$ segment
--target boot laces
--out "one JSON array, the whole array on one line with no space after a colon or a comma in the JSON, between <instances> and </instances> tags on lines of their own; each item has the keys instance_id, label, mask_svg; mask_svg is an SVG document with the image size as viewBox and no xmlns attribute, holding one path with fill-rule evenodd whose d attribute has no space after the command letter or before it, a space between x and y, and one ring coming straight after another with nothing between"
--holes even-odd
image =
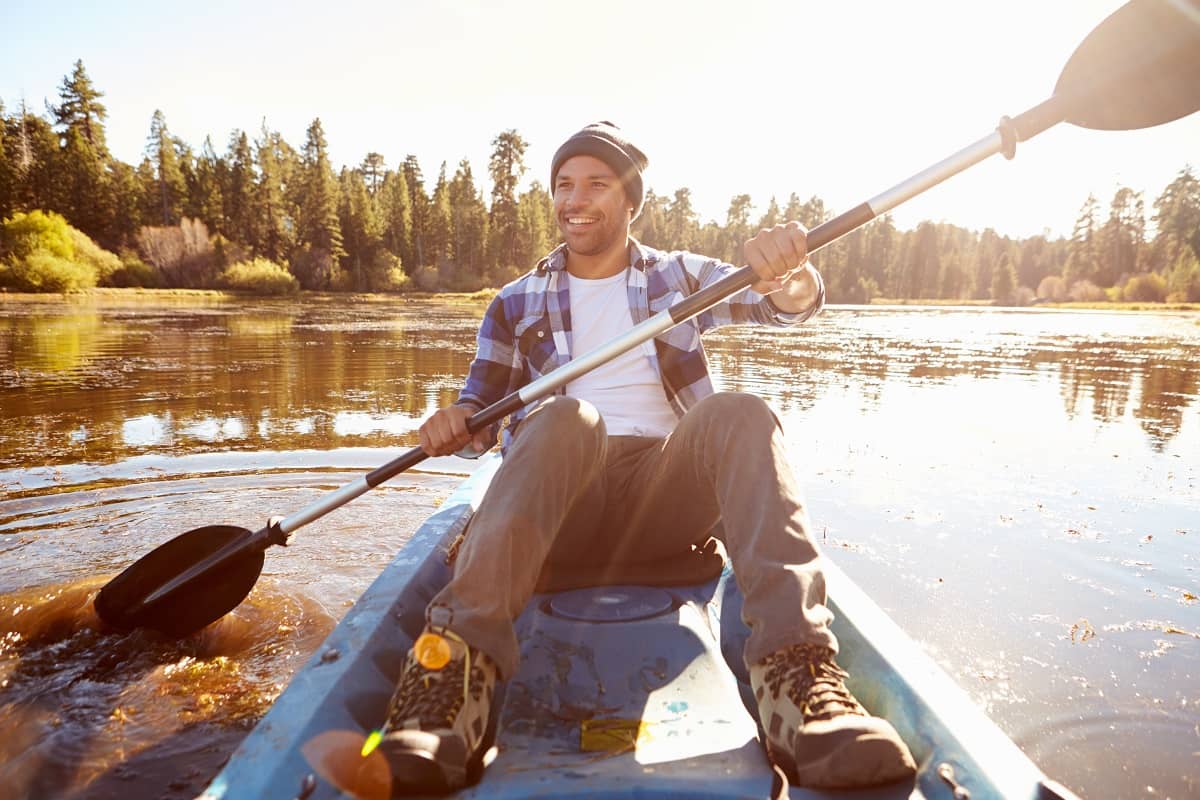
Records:
<instances>
[{"instance_id":1,"label":"boot laces","mask_svg":"<svg viewBox=\"0 0 1200 800\"><path fill-rule=\"evenodd\" d=\"M465 654L462 658L453 658L441 669L429 669L410 657L401 676L394 694L386 728L395 729L403 726L406 721L416 718L421 730L431 730L452 725L470 697L478 700L482 697L485 680L483 669L476 663L478 656L461 638L447 630L440 630L438 634L464 644Z\"/></svg>"},{"instance_id":2,"label":"boot laces","mask_svg":"<svg viewBox=\"0 0 1200 800\"><path fill-rule=\"evenodd\" d=\"M777 652L766 659L764 680L772 695L778 697L783 689L789 698L802 712L806 724L816 720L827 720L846 714L867 716L867 712L846 687L844 681L848 674L836 664L832 650L821 645L795 645Z\"/></svg>"}]
</instances>

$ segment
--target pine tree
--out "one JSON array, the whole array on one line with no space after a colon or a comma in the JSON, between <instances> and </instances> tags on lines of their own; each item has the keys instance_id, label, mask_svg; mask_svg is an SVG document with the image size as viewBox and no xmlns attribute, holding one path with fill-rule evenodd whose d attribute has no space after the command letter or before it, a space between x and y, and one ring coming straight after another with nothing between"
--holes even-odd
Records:
<instances>
[{"instance_id":1,"label":"pine tree","mask_svg":"<svg viewBox=\"0 0 1200 800\"><path fill-rule=\"evenodd\" d=\"M200 156L196 159L188 198L187 209L188 216L202 220L210 232L226 235L222 191L220 177L226 170L222 159L216 154L210 137L206 137Z\"/></svg>"},{"instance_id":2,"label":"pine tree","mask_svg":"<svg viewBox=\"0 0 1200 800\"><path fill-rule=\"evenodd\" d=\"M639 241L653 247L660 248L667 248L671 245L666 241L665 221L667 205L666 198L660 196L648 189L645 194L642 211L631 227L631 235Z\"/></svg>"},{"instance_id":3,"label":"pine tree","mask_svg":"<svg viewBox=\"0 0 1200 800\"><path fill-rule=\"evenodd\" d=\"M301 153L303 201L300 207L297 238L304 251L298 263L292 264L303 287L311 289L325 289L330 287L338 276L342 260L345 256L338 214L338 188L328 157L328 147L320 120L316 118L306 131L306 141Z\"/></svg>"},{"instance_id":4,"label":"pine tree","mask_svg":"<svg viewBox=\"0 0 1200 800\"><path fill-rule=\"evenodd\" d=\"M1153 246L1152 267L1159 270L1168 270L1191 250L1191 254L1200 259L1200 180L1189 165L1184 167L1154 202L1154 219L1156 231Z\"/></svg>"},{"instance_id":5,"label":"pine tree","mask_svg":"<svg viewBox=\"0 0 1200 800\"><path fill-rule=\"evenodd\" d=\"M106 146L103 122L108 114L100 99L102 95L93 85L81 61L76 61L72 75L65 77L59 91L61 104L49 108L59 135L60 146L55 159L56 206L73 225L91 237L107 245L106 237L114 210L114 201L109 184L108 163L110 159Z\"/></svg>"},{"instance_id":6,"label":"pine tree","mask_svg":"<svg viewBox=\"0 0 1200 800\"><path fill-rule=\"evenodd\" d=\"M692 205L691 190L685 187L676 190L672 201L667 208L664 221L664 236L667 248L694 251L699 249L699 219Z\"/></svg>"},{"instance_id":7,"label":"pine tree","mask_svg":"<svg viewBox=\"0 0 1200 800\"><path fill-rule=\"evenodd\" d=\"M839 279L837 295L841 302L850 302L861 303L866 301L863 285L864 253L866 245L866 233L860 228L850 233L843 239L844 245L844 261Z\"/></svg>"},{"instance_id":8,"label":"pine tree","mask_svg":"<svg viewBox=\"0 0 1200 800\"><path fill-rule=\"evenodd\" d=\"M442 162L430 205L429 214L428 246L431 261L439 268L439 272L457 258L453 248L452 212L449 195L449 187L446 169L446 162Z\"/></svg>"},{"instance_id":9,"label":"pine tree","mask_svg":"<svg viewBox=\"0 0 1200 800\"><path fill-rule=\"evenodd\" d=\"M908 298L928 298L936 296L934 285L941 272L938 231L934 223L927 221L922 221L916 230L912 244L908 252L905 279L899 286L899 297Z\"/></svg>"},{"instance_id":10,"label":"pine tree","mask_svg":"<svg viewBox=\"0 0 1200 800\"><path fill-rule=\"evenodd\" d=\"M62 132L64 143L54 160L57 191L57 207L72 225L94 239L110 245L105 239L113 213L113 201L105 160L87 140L82 129L74 128Z\"/></svg>"},{"instance_id":11,"label":"pine tree","mask_svg":"<svg viewBox=\"0 0 1200 800\"><path fill-rule=\"evenodd\" d=\"M401 260L405 273L410 274L416 270L415 263L403 260L407 254L410 259L413 249L411 244L412 232L411 202L406 180L402 171L390 171L385 174L380 191L380 215L383 228L384 246Z\"/></svg>"},{"instance_id":12,"label":"pine tree","mask_svg":"<svg viewBox=\"0 0 1200 800\"><path fill-rule=\"evenodd\" d=\"M809 229L815 228L827 220L832 216L822 199L814 195L801 206L797 215L788 215L787 219L796 219Z\"/></svg>"},{"instance_id":13,"label":"pine tree","mask_svg":"<svg viewBox=\"0 0 1200 800\"><path fill-rule=\"evenodd\" d=\"M1063 277L1069 287L1081 281L1093 281L1096 275L1097 265L1097 247L1096 236L1098 228L1097 218L1099 207L1094 195L1089 194L1075 223L1068 251L1068 256Z\"/></svg>"},{"instance_id":14,"label":"pine tree","mask_svg":"<svg viewBox=\"0 0 1200 800\"><path fill-rule=\"evenodd\" d=\"M285 142L279 133L270 131L264 122L261 131L261 138L255 142L255 160L258 170L258 176L252 189L251 205L256 252L277 263L284 262L295 244L295 221L298 215L295 204L289 200L285 187L292 183L292 176L299 173L298 157L293 148Z\"/></svg>"},{"instance_id":15,"label":"pine tree","mask_svg":"<svg viewBox=\"0 0 1200 800\"><path fill-rule=\"evenodd\" d=\"M1109 218L1097 232L1096 251L1097 256L1096 283L1103 287L1110 287L1137 271L1139 252L1143 244L1145 222L1141 195L1126 187L1119 187L1111 202Z\"/></svg>"},{"instance_id":16,"label":"pine tree","mask_svg":"<svg viewBox=\"0 0 1200 800\"><path fill-rule=\"evenodd\" d=\"M996 270L1007 248L1007 241L1003 239L992 228L986 228L980 236L975 250L974 285L974 298L981 300L988 299Z\"/></svg>"},{"instance_id":17,"label":"pine tree","mask_svg":"<svg viewBox=\"0 0 1200 800\"><path fill-rule=\"evenodd\" d=\"M867 240L865 248L865 279L873 284L876 291L887 284L887 276L894 270L893 261L897 256L900 247L899 236L892 217L888 214L876 219L865 229Z\"/></svg>"},{"instance_id":18,"label":"pine tree","mask_svg":"<svg viewBox=\"0 0 1200 800\"><path fill-rule=\"evenodd\" d=\"M492 141L493 150L489 162L489 174L493 182L490 227L492 239L491 260L497 267L516 267L520 265L520 257L517 251L519 224L517 202L517 185L527 169L524 163L524 155L528 145L514 128L498 134Z\"/></svg>"},{"instance_id":19,"label":"pine tree","mask_svg":"<svg viewBox=\"0 0 1200 800\"><path fill-rule=\"evenodd\" d=\"M383 276L374 274L378 268L386 271L387 265L380 257L382 249L382 228L376 211L375 204L369 193L363 171L343 169L339 179L340 191L340 204L339 215L346 253L346 262L352 285L356 290L365 291L385 284Z\"/></svg>"},{"instance_id":20,"label":"pine tree","mask_svg":"<svg viewBox=\"0 0 1200 800\"><path fill-rule=\"evenodd\" d=\"M1037 235L1021 242L1017 271L1018 285L1034 288L1038 287L1045 278L1056 271L1051 262L1052 252L1048 241L1045 235Z\"/></svg>"},{"instance_id":21,"label":"pine tree","mask_svg":"<svg viewBox=\"0 0 1200 800\"><path fill-rule=\"evenodd\" d=\"M1008 253L1003 253L993 273L991 285L991 297L996 305L1012 305L1015 300L1016 278L1015 269Z\"/></svg>"},{"instance_id":22,"label":"pine tree","mask_svg":"<svg viewBox=\"0 0 1200 800\"><path fill-rule=\"evenodd\" d=\"M61 103L52 109L55 125L59 126L63 134L76 129L98 157L106 161L108 157L103 121L107 118L107 108L99 101L104 95L95 88L86 72L81 59L77 60L71 75L64 78L59 90Z\"/></svg>"},{"instance_id":23,"label":"pine tree","mask_svg":"<svg viewBox=\"0 0 1200 800\"><path fill-rule=\"evenodd\" d=\"M13 210L31 211L36 209L62 211L60 185L57 174L59 139L46 120L30 113L23 100L19 111L6 122L6 147L10 174L9 203Z\"/></svg>"},{"instance_id":24,"label":"pine tree","mask_svg":"<svg viewBox=\"0 0 1200 800\"><path fill-rule=\"evenodd\" d=\"M228 154L224 161L220 191L222 210L222 231L229 239L258 253L263 253L255 211L255 185L256 181L254 157L249 138L244 131L234 130L231 134L227 146Z\"/></svg>"},{"instance_id":25,"label":"pine tree","mask_svg":"<svg viewBox=\"0 0 1200 800\"><path fill-rule=\"evenodd\" d=\"M384 156L376 152L369 152L365 158L360 168L367 191L373 197L377 194L387 171Z\"/></svg>"},{"instance_id":26,"label":"pine tree","mask_svg":"<svg viewBox=\"0 0 1200 800\"><path fill-rule=\"evenodd\" d=\"M958 250L952 250L942 254L939 260L940 264L940 272L937 278L937 288L936 297L942 299L964 299L968 296L965 288L967 284L967 272L963 262L962 252Z\"/></svg>"},{"instance_id":27,"label":"pine tree","mask_svg":"<svg viewBox=\"0 0 1200 800\"><path fill-rule=\"evenodd\" d=\"M15 188L15 173L14 166L8 155L8 135L9 121L6 116L3 102L0 98L0 220L8 218L14 210Z\"/></svg>"},{"instance_id":28,"label":"pine tree","mask_svg":"<svg viewBox=\"0 0 1200 800\"><path fill-rule=\"evenodd\" d=\"M804 204L796 193L792 192L789 196L788 202L784 209L783 213L784 219L799 221L807 227L813 227L803 218Z\"/></svg>"},{"instance_id":29,"label":"pine tree","mask_svg":"<svg viewBox=\"0 0 1200 800\"><path fill-rule=\"evenodd\" d=\"M149 156L144 156L134 173L134 180L137 186L137 198L138 216L143 225L152 226L161 225L161 195L157 175Z\"/></svg>"},{"instance_id":30,"label":"pine tree","mask_svg":"<svg viewBox=\"0 0 1200 800\"><path fill-rule=\"evenodd\" d=\"M539 181L533 181L529 189L518 198L518 216L517 261L514 265L521 271L530 268L551 249L553 211L552 200L548 191ZM548 205L551 211L547 216Z\"/></svg>"},{"instance_id":31,"label":"pine tree","mask_svg":"<svg viewBox=\"0 0 1200 800\"><path fill-rule=\"evenodd\" d=\"M409 250L401 254L404 263L414 270L421 266L427 266L429 262L425 251L430 219L430 200L424 188L424 179L416 155L409 154L401 168L408 192L410 221Z\"/></svg>"},{"instance_id":32,"label":"pine tree","mask_svg":"<svg viewBox=\"0 0 1200 800\"><path fill-rule=\"evenodd\" d=\"M769 229L774 227L783 221L783 216L776 198L772 196L769 202L767 210L759 221L758 225L759 229Z\"/></svg>"},{"instance_id":33,"label":"pine tree","mask_svg":"<svg viewBox=\"0 0 1200 800\"><path fill-rule=\"evenodd\" d=\"M110 182L113 206L108 229L102 241L109 243L108 249L117 250L134 247L137 230L144 224L141 191L135 168L119 160L113 160L110 165Z\"/></svg>"},{"instance_id":34,"label":"pine tree","mask_svg":"<svg viewBox=\"0 0 1200 800\"><path fill-rule=\"evenodd\" d=\"M731 200L723 233L723 242L717 257L729 263L739 265L744 264L743 245L750 236L750 217L752 210L751 196L747 193L734 196Z\"/></svg>"},{"instance_id":35,"label":"pine tree","mask_svg":"<svg viewBox=\"0 0 1200 800\"><path fill-rule=\"evenodd\" d=\"M162 227L178 224L182 218L183 205L186 193L185 179L180 167L178 154L175 141L168 131L164 115L161 110L156 110L152 118L150 132L147 143L146 154L154 169L157 183L157 201L159 213L156 220Z\"/></svg>"},{"instance_id":36,"label":"pine tree","mask_svg":"<svg viewBox=\"0 0 1200 800\"><path fill-rule=\"evenodd\" d=\"M486 266L488 231L488 217L487 208L475 184L469 162L463 158L450 183L449 196L451 211L452 243L460 275L472 278L483 276Z\"/></svg>"}]
</instances>

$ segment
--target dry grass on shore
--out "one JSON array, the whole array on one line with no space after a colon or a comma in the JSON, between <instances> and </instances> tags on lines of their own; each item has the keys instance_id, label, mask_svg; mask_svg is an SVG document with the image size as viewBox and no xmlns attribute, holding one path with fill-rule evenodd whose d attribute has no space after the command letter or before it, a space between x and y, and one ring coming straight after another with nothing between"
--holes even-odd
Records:
<instances>
[{"instance_id":1,"label":"dry grass on shore","mask_svg":"<svg viewBox=\"0 0 1200 800\"><path fill-rule=\"evenodd\" d=\"M0 290L0 303L80 303L114 301L127 302L198 301L213 302L236 302L250 299L283 302L309 301L334 302L338 300L360 302L433 302L464 305L485 305L497 295L499 290L491 288L469 293L435 293L415 292L393 293L344 293L303 291L296 295L275 298L217 289L165 289L100 287L72 293L25 293ZM870 306L913 306L987 308L1044 308L1086 310L1153 312L1200 312L1200 303L1115 302L1111 301L1044 303L1023 307L995 306L990 300L961 300L873 298Z\"/></svg>"}]
</instances>

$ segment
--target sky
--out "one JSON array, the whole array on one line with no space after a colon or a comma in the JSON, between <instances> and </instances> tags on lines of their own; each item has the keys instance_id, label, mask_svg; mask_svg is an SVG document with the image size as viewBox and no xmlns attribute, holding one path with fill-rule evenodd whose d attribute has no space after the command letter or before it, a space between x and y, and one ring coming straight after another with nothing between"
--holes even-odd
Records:
<instances>
[{"instance_id":1,"label":"sky","mask_svg":"<svg viewBox=\"0 0 1200 800\"><path fill-rule=\"evenodd\" d=\"M660 196L688 186L702 220L724 221L732 196L748 192L759 215L774 195L783 206L790 194L821 197L834 212L848 209L991 133L1002 115L1014 116L1050 96L1062 66L1091 29L1122 3L1118 0L1014 0L989 4L959 0L739 0L735 2L618 0L584 4L537 0L225 2L196 3L62 0L51 15L34 3L0 3L0 98L10 112L23 100L37 112L58 101L58 88L78 58L105 97L108 145L116 157L134 164L141 160L153 112L161 108L170 131L198 151L207 136L222 154L234 129L257 136L264 123L298 149L313 118L321 118L335 167L359 164L368 152L381 152L391 168L415 153L431 190L442 161L451 174L464 157L484 189L492 140L502 131L515 128L528 143L526 181L548 182L549 162L558 143L592 120L612 120L651 158L644 182ZM1170 124L1135 132L1097 132L1061 125L1019 146L1013 162L996 156L893 211L897 226L909 229L925 218L1013 236L1068 235L1089 192L1105 210L1120 185L1145 193L1148 214L1155 197L1187 165L1200 170L1200 113Z\"/></svg>"}]
</instances>

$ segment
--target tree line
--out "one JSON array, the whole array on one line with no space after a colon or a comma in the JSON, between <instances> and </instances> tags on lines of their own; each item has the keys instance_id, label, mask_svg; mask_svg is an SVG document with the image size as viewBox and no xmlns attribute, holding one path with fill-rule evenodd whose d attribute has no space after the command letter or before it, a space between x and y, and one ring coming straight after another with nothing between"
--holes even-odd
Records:
<instances>
[{"instance_id":1,"label":"tree line","mask_svg":"<svg viewBox=\"0 0 1200 800\"><path fill-rule=\"evenodd\" d=\"M56 213L80 234L119 258L120 266L100 270L101 284L208 288L231 276L230 265L265 264L287 281L312 290L390 291L406 289L468 291L501 284L527 270L558 241L550 191L537 179L521 192L528 142L514 129L496 134L486 170L491 189L486 196L465 158L451 172L443 161L430 192L416 155L391 168L379 152L368 152L359 164L334 169L320 118L312 121L298 150L265 124L256 134L233 130L221 154L208 137L198 151L170 132L163 112L153 113L142 161L132 166L112 156L104 139L107 110L80 60L59 87L59 101L39 116L23 105L9 114L0 103L0 218L29 231L31 211ZM928 221L902 232L888 215L828 246L818 257L833 302L869 302L872 298L974 300L1023 305L1036 299L1200 301L1200 180L1187 165L1153 202L1149 216L1141 193L1121 186L1104 211L1096 197L1087 197L1070 238L1038 236L1020 239ZM834 215L819 197L790 196L782 207L774 197L758 216L748 193L732 197L724 222L700 220L687 187L667 196L649 191L633 235L653 246L697 251L735 263L741 262L740 244L757 230L792 218L812 227ZM15 273L15 248L8 242L8 273L0 263L0 286Z\"/></svg>"}]
</instances>

